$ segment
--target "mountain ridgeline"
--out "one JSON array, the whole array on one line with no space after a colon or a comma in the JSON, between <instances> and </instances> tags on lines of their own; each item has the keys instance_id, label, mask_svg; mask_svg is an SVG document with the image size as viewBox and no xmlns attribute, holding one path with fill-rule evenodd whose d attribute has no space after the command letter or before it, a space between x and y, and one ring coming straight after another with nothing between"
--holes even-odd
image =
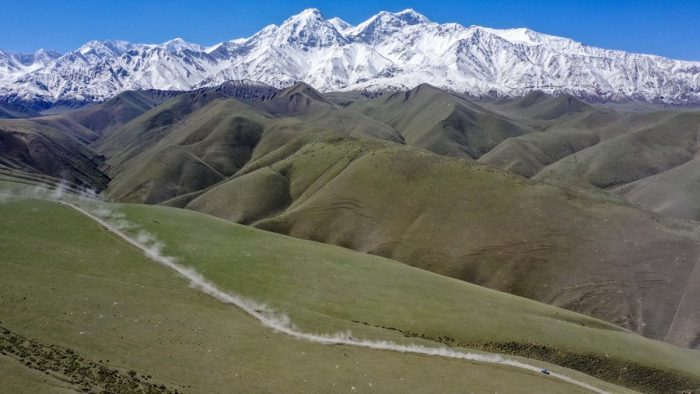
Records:
<instances>
[{"instance_id":1,"label":"mountain ridgeline","mask_svg":"<svg viewBox=\"0 0 700 394\"><path fill-rule=\"evenodd\" d=\"M67 108L110 99L126 90L187 90L216 86L230 80L255 80L283 89L303 80L321 92L366 90L371 91L411 89L423 83L478 97L521 97L538 90L557 95L567 94L593 101L626 101L631 100L681 105L700 102L700 63L591 47L572 40L540 33L524 28L502 30L476 26L464 26L454 23L439 24L411 9L395 13L381 12L354 27L338 18L328 19L317 9L307 9L277 25L269 25L250 37L224 41L209 47L174 39L161 44L139 44L122 41L91 41L74 50L64 54L40 50L33 54L20 54L0 51L0 118Z\"/></svg>"}]
</instances>

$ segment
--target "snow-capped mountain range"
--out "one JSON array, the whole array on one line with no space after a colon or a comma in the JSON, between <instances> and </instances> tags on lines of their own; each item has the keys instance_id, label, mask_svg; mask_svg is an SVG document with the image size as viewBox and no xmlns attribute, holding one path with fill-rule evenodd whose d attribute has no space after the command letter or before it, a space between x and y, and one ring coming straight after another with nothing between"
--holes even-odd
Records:
<instances>
[{"instance_id":1,"label":"snow-capped mountain range","mask_svg":"<svg viewBox=\"0 0 700 394\"><path fill-rule=\"evenodd\" d=\"M518 96L537 90L555 94L566 93L593 100L639 100L680 104L700 102L700 63L591 47L572 40L538 33L524 28L500 30L452 23L439 24L410 9L396 13L382 12L355 26L337 18L326 19L317 9L307 9L278 25L269 25L251 37L232 40L206 47L176 39L160 44L137 44L121 41L92 41L63 55L41 50L30 56L0 51L0 96L5 99L43 103L101 101L126 90L141 89L185 90L218 85L226 81L248 79L282 88L301 80L322 91L370 89L406 89L424 83L472 95Z\"/></svg>"}]
</instances>

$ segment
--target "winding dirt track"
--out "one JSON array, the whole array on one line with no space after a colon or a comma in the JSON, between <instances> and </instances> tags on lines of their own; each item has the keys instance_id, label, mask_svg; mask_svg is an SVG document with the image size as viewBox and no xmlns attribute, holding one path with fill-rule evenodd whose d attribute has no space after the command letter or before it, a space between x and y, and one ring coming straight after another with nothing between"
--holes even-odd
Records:
<instances>
[{"instance_id":1,"label":"winding dirt track","mask_svg":"<svg viewBox=\"0 0 700 394\"><path fill-rule=\"evenodd\" d=\"M221 302L236 306L258 320L266 327L280 333L311 342L328 345L344 345L371 349L458 359L508 366L527 370L539 373L541 368L514 360L505 358L497 354L463 352L444 347L440 348L417 345L406 345L385 341L378 341L357 339L348 334L324 335L306 333L295 328L285 316L277 315L266 306L255 301L225 292L219 289L192 269L179 265L174 258L163 255L132 238L106 221L94 215L78 206L66 201L50 200L73 209L94 221L129 244L140 250L150 259L173 270L185 279L189 280L194 287L210 295ZM550 372L549 377L561 380L596 393L608 393L602 389L555 372Z\"/></svg>"}]
</instances>

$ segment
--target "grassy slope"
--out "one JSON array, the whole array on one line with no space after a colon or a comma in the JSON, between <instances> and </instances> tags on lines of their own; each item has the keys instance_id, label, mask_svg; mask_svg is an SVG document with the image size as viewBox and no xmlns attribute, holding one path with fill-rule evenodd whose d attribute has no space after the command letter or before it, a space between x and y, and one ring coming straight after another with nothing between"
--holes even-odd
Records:
<instances>
[{"instance_id":1,"label":"grassy slope","mask_svg":"<svg viewBox=\"0 0 700 394\"><path fill-rule=\"evenodd\" d=\"M88 359L121 371L132 369L139 373L152 375L151 382L188 392L262 391L267 392L324 392L355 389L359 391L376 390L387 392L464 392L465 388L478 392L577 392L576 388L541 375L500 367L428 357L365 350L347 347L315 345L270 332L240 311L219 303L193 289L172 273L148 260L71 209L46 202L23 200L0 205L4 220L0 224L0 239L5 246L0 250L2 326L43 342L69 348ZM180 226L167 236L173 236L192 225L204 224L204 229L217 222L192 213L145 207L128 207L130 219L140 218L149 223L153 220L179 222ZM263 252L273 241L286 246L301 242L225 223L233 231L247 233L262 248L252 252L251 245L229 247L217 242L217 253ZM305 243L295 249L303 249L310 265L327 258L343 257L350 252L326 246ZM269 264L260 265L259 275L272 286L274 281L283 289L288 289L279 270ZM339 268L349 276L358 272L347 265L347 256ZM322 317L303 324L319 323L320 328L328 328ZM404 271L403 265L369 257ZM381 337L397 337L396 332L386 331ZM17 380L16 365L7 367ZM356 254L350 260L361 261L367 257ZM228 262L217 261L220 269L230 266ZM572 373L578 378L597 381ZM261 261L251 257L250 264ZM266 297L274 302L274 293Z\"/></svg>"},{"instance_id":2,"label":"grassy slope","mask_svg":"<svg viewBox=\"0 0 700 394\"><path fill-rule=\"evenodd\" d=\"M540 132L508 139L480 158L480 162L496 167L506 169L530 177L536 174L548 165L601 142L625 133L631 128L640 127L658 119L649 113L628 113L618 107L598 106L590 106L568 96L554 97L542 94L534 93L519 99L484 104L491 109L508 113L520 122L530 124Z\"/></svg>"},{"instance_id":3,"label":"grassy slope","mask_svg":"<svg viewBox=\"0 0 700 394\"><path fill-rule=\"evenodd\" d=\"M387 139L400 142L393 128L345 108L334 107L307 86L298 85L256 105L213 99L217 92L186 94L147 113L97 143L111 157L107 169L118 178L110 186L110 194L123 201L164 202L189 207L245 223L255 223L279 231L389 256L435 271L592 314L655 337L690 346L697 346L698 320L692 317L700 292L693 290L696 243L690 226L680 228L611 202L592 202L571 193L548 187L513 187L521 181L484 177L460 178L457 174L472 175L458 166L433 168L434 159L415 153L399 155L389 169L382 168L388 160L366 156L349 172L345 166L368 152L349 143L339 151L328 147L287 158L310 140L333 129L334 135ZM452 137L468 135L469 150L487 140L492 144L508 135L502 127L512 120L530 130L547 130L505 140L495 151L510 141L533 138L522 145L528 154L541 149L543 155L530 159L525 167L540 168L597 143L622 138L620 125L639 126L662 121L646 113L625 117L618 123L607 125L615 115L566 98L528 97L517 102L482 106L425 86L413 91L402 105L401 94L361 102L363 109L385 117L408 136L440 135L440 143L454 143ZM447 104L463 109L447 135L431 127L456 114L443 111ZM615 180L617 170L628 168L608 159L600 173ZM462 213L453 214L463 195L474 197ZM439 237L423 229L447 222ZM451 182L416 179L421 176L453 178ZM220 181L222 187L195 198ZM418 195L420 190L434 190L427 198ZM369 215L357 215L357 207L369 210ZM502 163L521 163L507 155ZM484 199L489 210L479 209L479 200ZM402 111L413 101L415 111ZM629 253L618 245L634 245ZM375 173L377 179L369 179L362 173ZM231 181L222 183L242 166ZM413 161L427 165L422 171ZM419 128L408 134L407 126ZM649 141L665 142L657 136ZM586 267L575 266L583 260Z\"/></svg>"},{"instance_id":4,"label":"grassy slope","mask_svg":"<svg viewBox=\"0 0 700 394\"><path fill-rule=\"evenodd\" d=\"M296 135L330 132L344 136L382 139L424 148L443 155L477 158L482 163L569 187L595 193L597 189L624 184L646 177L641 185L630 185L629 199L648 209L692 219L699 215L692 183L673 169L694 157L697 119L693 111L648 109L640 112L620 106L593 106L569 96L552 97L541 93L534 93L520 99L478 102L424 84L410 91L384 95L374 99L359 99L345 94L342 109L305 84L299 84L243 109L242 105L229 107L222 113L206 112L211 118L193 117L184 128L176 123L209 102L217 94L190 93L188 99L178 98L159 107L96 143L95 148L109 157L105 170L117 180L110 194L118 200L160 202L195 191L187 185L191 178L206 178L206 186L221 180L201 174L207 168L195 156L170 153L164 157L163 149L182 149L162 140L172 133L180 133L238 115L253 120L264 129L260 145L253 156L269 153L271 148L280 147ZM200 169L185 179L174 179L166 168L184 161ZM143 189L153 187L149 182L152 178L171 184L170 191L159 197ZM669 183L681 185L681 195L669 196L664 190ZM670 171L660 179L648 176ZM217 128L230 127L219 121ZM116 176L126 168L125 176Z\"/></svg>"},{"instance_id":5,"label":"grassy slope","mask_svg":"<svg viewBox=\"0 0 700 394\"><path fill-rule=\"evenodd\" d=\"M4 165L66 178L102 189L108 181L100 169L112 178L123 170L123 164L170 132L170 126L216 97L236 97L244 101L260 101L256 106L268 116L285 119L271 125L267 138L278 142L290 133L311 133L332 131L345 136L379 138L416 146L444 155L478 158L482 163L573 188L592 190L629 184L621 193L633 202L653 211L693 220L700 218L695 182L687 180L687 169L675 169L696 157L697 111L626 105L593 106L569 96L551 97L538 92L513 100L478 101L423 85L408 92L388 93L371 100L356 93L322 96L303 83L276 94L273 88L225 85L189 93L160 91L127 92L103 103L60 114L31 119L18 119L0 122L0 128L42 130L43 139L23 142L39 147L34 161L1 156ZM197 168L188 179L174 179L172 183L188 183L189 179L204 176L210 184L216 176L202 173L208 171L197 158L186 155L151 151L148 156L161 163L160 174L138 174L143 160L134 160L129 178L115 195L124 200L157 202L143 189L149 185L141 178L164 176L172 162L189 162L188 166ZM93 147L110 158L110 163L99 169L101 160L70 160L60 146L80 153L83 157L94 158L95 154L77 142L87 143L101 137ZM161 107L151 115L122 128L126 123L155 106ZM62 163L59 171L37 162L41 160ZM162 198L167 199L192 191L185 188ZM677 187L678 193L667 193L669 185ZM189 96L184 99L166 100L177 95ZM345 108L332 105L335 99ZM110 139L112 132L120 136Z\"/></svg>"},{"instance_id":6,"label":"grassy slope","mask_svg":"<svg viewBox=\"0 0 700 394\"><path fill-rule=\"evenodd\" d=\"M700 220L700 174L700 158L693 158L685 163L666 171L631 182L615 188L615 192L632 202L655 212L675 217L696 220Z\"/></svg>"},{"instance_id":7,"label":"grassy slope","mask_svg":"<svg viewBox=\"0 0 700 394\"><path fill-rule=\"evenodd\" d=\"M407 92L398 92L371 100L362 100L348 107L389 125L400 132L407 144L426 149L439 154L460 157L478 158L507 138L528 133L531 129L514 123L509 117L487 109L463 97L452 94L427 84L423 84Z\"/></svg>"},{"instance_id":8,"label":"grassy slope","mask_svg":"<svg viewBox=\"0 0 700 394\"><path fill-rule=\"evenodd\" d=\"M201 96L195 93L189 93L178 96L151 110L144 113L96 141L93 145L94 150L108 157L106 170L109 174L114 175L123 169L122 163L128 158L137 155L147 148L155 144L164 135L163 131L179 121L195 110L224 95L215 93L205 96Z\"/></svg>"},{"instance_id":9,"label":"grassy slope","mask_svg":"<svg viewBox=\"0 0 700 394\"><path fill-rule=\"evenodd\" d=\"M696 307L698 296L693 275L699 246L694 227L657 219L626 206L608 194L600 193L589 199L557 188L531 183L456 161L448 163L415 150L396 150L402 154L390 155L387 143L353 141L312 144L350 136L395 140L393 129L375 128L369 118L333 105L303 83L256 104L217 99L198 109L192 107L196 94L185 100L182 96L149 112L99 143L107 151L121 149L110 161L115 177L108 194L119 201L158 203L187 207L243 223L252 223L268 229L391 257L429 270L590 314L656 338L687 346L696 346L700 320L688 311ZM365 112L396 126L411 145L413 132L441 135L430 126L449 115L451 106L468 110L477 134L494 128L488 119L512 119L532 130L545 130L505 141L539 137L544 156L532 160L536 169L604 140L614 140L622 128L609 123L619 115L565 97L531 96L514 103L492 104L490 111L426 85L413 91L358 103ZM624 124L646 125L653 117L644 113L624 120ZM156 130L148 125L165 116L169 120ZM175 105L180 115L168 117ZM619 245L633 245L629 251ZM416 111L397 111L411 107Z\"/></svg>"},{"instance_id":10,"label":"grassy slope","mask_svg":"<svg viewBox=\"0 0 700 394\"><path fill-rule=\"evenodd\" d=\"M4 140L2 152L0 152L0 162L9 167L51 176L97 189L104 189L110 180L100 169L104 159L86 145L91 142L175 95L176 92L150 90L148 91L131 91L123 93L105 102L61 114L25 119L0 120L0 137Z\"/></svg>"},{"instance_id":11,"label":"grassy slope","mask_svg":"<svg viewBox=\"0 0 700 394\"><path fill-rule=\"evenodd\" d=\"M554 122L541 122L539 132L506 140L497 146L479 159L480 162L494 167L508 170L529 177L534 176L546 166L598 143L603 139L608 137L608 133L597 129L603 125L607 128L617 120L617 114L602 111L573 115L567 119Z\"/></svg>"},{"instance_id":12,"label":"grassy slope","mask_svg":"<svg viewBox=\"0 0 700 394\"><path fill-rule=\"evenodd\" d=\"M564 184L582 182L601 188L607 188L627 183L674 168L694 158L698 150L696 141L698 137L698 128L700 124L700 111L679 111L666 114L654 122L645 122L642 127L632 128L623 134L605 140L598 144L549 165L538 174L537 178L560 182Z\"/></svg>"},{"instance_id":13,"label":"grassy slope","mask_svg":"<svg viewBox=\"0 0 700 394\"><path fill-rule=\"evenodd\" d=\"M247 104L231 99L219 99L188 117L188 121L174 124L169 121L161 125L154 119L171 117L170 112L178 113L178 117L190 113L193 98L182 96L176 100L143 115L126 126L123 131L114 133L99 147L108 151L121 144L127 147L107 161L111 173L120 174L109 187L109 194L115 199L129 201L159 202L181 194L201 189L224 179L237 171L250 157L253 147L258 143L262 130L260 123L265 119ZM182 172L183 167L190 170ZM160 125L154 129L154 124Z\"/></svg>"},{"instance_id":14,"label":"grassy slope","mask_svg":"<svg viewBox=\"0 0 700 394\"><path fill-rule=\"evenodd\" d=\"M108 133L133 119L154 107L161 104L179 94L181 92L156 90L145 90L143 91L128 91L120 94L105 102L57 115L49 116L44 118L50 121L58 121L64 119L70 119L91 130L96 133L95 138Z\"/></svg>"},{"instance_id":15,"label":"grassy slope","mask_svg":"<svg viewBox=\"0 0 700 394\"><path fill-rule=\"evenodd\" d=\"M48 376L44 373L30 368L27 368L12 357L0 355L0 379L2 379L2 391L9 393L75 393L75 390L71 388L71 385L52 376Z\"/></svg>"},{"instance_id":16,"label":"grassy slope","mask_svg":"<svg viewBox=\"0 0 700 394\"><path fill-rule=\"evenodd\" d=\"M679 371L699 377L700 354L644 338L599 320L412 268L396 262L335 247L264 232L188 211L132 205L120 208L129 218L166 242L166 253L177 256L183 264L193 267L221 287L267 303L276 309L287 312L296 324L309 331L332 332L348 328L371 337L385 337L386 331L373 329L366 331L364 327L390 327L411 336L425 336L431 338L452 338L448 344L465 344L508 352L510 344L550 347L558 352L605 360L610 363L595 361L593 367L580 360L572 365L608 378L612 375L632 385L641 383L645 379L635 373L635 363L648 367ZM527 355L561 361L569 358L522 350ZM645 377L654 380L653 372ZM364 322L360 326L350 322Z\"/></svg>"},{"instance_id":17,"label":"grassy slope","mask_svg":"<svg viewBox=\"0 0 700 394\"><path fill-rule=\"evenodd\" d=\"M534 91L525 96L521 97L498 100L483 103L485 106L510 113L522 115L532 119L549 120L555 119L592 110L594 107L570 95L552 96L542 92Z\"/></svg>"},{"instance_id":18,"label":"grassy slope","mask_svg":"<svg viewBox=\"0 0 700 394\"><path fill-rule=\"evenodd\" d=\"M110 179L98 169L103 160L83 143L71 136L65 128L50 124L46 124L40 119L20 119L0 120L0 144L2 148L0 152L0 162L7 167L65 179L70 182L98 189L105 188Z\"/></svg>"},{"instance_id":19,"label":"grassy slope","mask_svg":"<svg viewBox=\"0 0 700 394\"><path fill-rule=\"evenodd\" d=\"M607 320L655 338L666 339L682 345L690 345L698 331L698 319L692 314L674 314L679 305L693 300L694 289L688 279L696 266L699 246L695 227L658 218L639 210L604 199L591 199L556 187L530 181L482 166L376 141L316 140L271 161L254 160L241 170L242 174L195 197L186 207L297 237L330 243L392 258L431 271L575 310Z\"/></svg>"},{"instance_id":20,"label":"grassy slope","mask_svg":"<svg viewBox=\"0 0 700 394\"><path fill-rule=\"evenodd\" d=\"M698 132L700 125L700 114L697 110L650 108L640 111L618 106L574 106L574 111L552 119L547 116L542 117L542 108L552 107L552 101L563 101L563 98L533 97L529 106L519 102L492 105L497 109L520 115L524 120L539 119L541 131L508 139L479 159L483 163L574 189L592 190L613 188L628 200L649 210L685 219L700 220L700 207L693 168L697 166L698 154Z\"/></svg>"},{"instance_id":21,"label":"grassy slope","mask_svg":"<svg viewBox=\"0 0 700 394\"><path fill-rule=\"evenodd\" d=\"M234 174L253 156L269 153L299 135L311 135L330 132L344 136L377 138L398 142L402 139L393 129L372 119L329 103L305 84L299 84L262 103L246 103L233 99L205 100L194 94L182 96L150 111L96 143L97 149L109 156L106 170L115 177L107 193L118 201L157 203L210 186ZM178 119L187 117L184 121L177 123ZM162 118L168 122L154 122Z\"/></svg>"}]
</instances>

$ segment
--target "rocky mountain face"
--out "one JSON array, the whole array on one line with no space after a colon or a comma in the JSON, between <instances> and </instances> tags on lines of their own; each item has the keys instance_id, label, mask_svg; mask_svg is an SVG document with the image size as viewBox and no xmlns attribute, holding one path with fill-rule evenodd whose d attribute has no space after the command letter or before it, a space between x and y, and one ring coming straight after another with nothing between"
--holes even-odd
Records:
<instances>
[{"instance_id":1,"label":"rocky mountain face","mask_svg":"<svg viewBox=\"0 0 700 394\"><path fill-rule=\"evenodd\" d=\"M524 28L501 30L451 23L439 24L410 9L395 13L381 12L355 27L338 18L327 19L316 9L307 9L278 25L269 25L251 37L222 42L208 48L176 39L160 44L137 44L121 41L92 41L63 55L41 50L31 56L0 52L0 96L4 102L27 102L39 109L62 103L79 103L106 100L123 91L144 89L187 90L218 85L229 80L254 80L279 88L303 81L321 91L409 89L423 83L477 96L521 96L536 90L552 94L568 94L594 101L614 101L635 100L681 104L700 102L700 62L678 61L660 57L591 47L572 40L538 33Z\"/></svg>"},{"instance_id":2,"label":"rocky mountain face","mask_svg":"<svg viewBox=\"0 0 700 394\"><path fill-rule=\"evenodd\" d=\"M20 76L44 67L50 62L62 56L57 52L41 49L31 54L4 51L0 50L0 79L10 81Z\"/></svg>"}]
</instances>

